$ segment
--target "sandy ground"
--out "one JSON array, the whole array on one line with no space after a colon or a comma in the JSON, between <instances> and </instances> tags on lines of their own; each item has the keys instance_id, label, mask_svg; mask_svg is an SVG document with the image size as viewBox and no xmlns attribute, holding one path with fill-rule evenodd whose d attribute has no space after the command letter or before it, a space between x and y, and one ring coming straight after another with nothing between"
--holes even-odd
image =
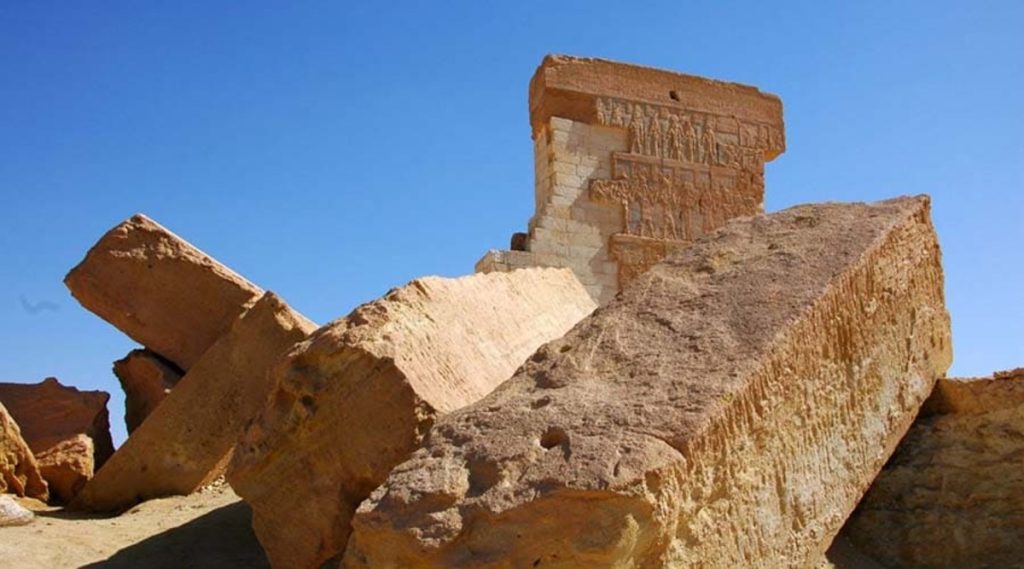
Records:
<instances>
[{"instance_id":1,"label":"sandy ground","mask_svg":"<svg viewBox=\"0 0 1024 569\"><path fill-rule=\"evenodd\" d=\"M102 569L258 569L270 567L251 529L251 511L225 483L189 496L151 500L115 517L85 516L50 507L34 500L19 500L22 504L36 512L36 519L28 526L0 528L0 569L52 569L75 568ZM859 553L840 537L829 551L829 560L817 569L885 569Z\"/></svg>"},{"instance_id":2,"label":"sandy ground","mask_svg":"<svg viewBox=\"0 0 1024 569\"><path fill-rule=\"evenodd\" d=\"M209 488L187 497L177 497L148 501L116 517L84 516L26 501L20 502L36 512L36 519L28 526L0 528L0 569L48 569L79 568L102 569L265 568L269 565L250 527L251 511L226 485Z\"/></svg>"}]
</instances>

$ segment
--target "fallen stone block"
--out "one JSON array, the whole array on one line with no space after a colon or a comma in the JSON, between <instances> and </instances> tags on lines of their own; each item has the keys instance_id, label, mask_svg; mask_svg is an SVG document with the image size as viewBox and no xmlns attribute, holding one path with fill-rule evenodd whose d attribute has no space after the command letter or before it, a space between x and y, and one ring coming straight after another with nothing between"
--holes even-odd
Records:
<instances>
[{"instance_id":1,"label":"fallen stone block","mask_svg":"<svg viewBox=\"0 0 1024 569\"><path fill-rule=\"evenodd\" d=\"M102 391L81 391L76 388L61 384L59 380L51 377L37 384L0 383L0 400L6 407L21 429L22 435L34 454L38 455L61 443L72 439L81 434L89 436L93 442L93 455L90 460L99 468L113 453L114 449L109 427L109 416L107 405L110 395Z\"/></svg>"},{"instance_id":2,"label":"fallen stone block","mask_svg":"<svg viewBox=\"0 0 1024 569\"><path fill-rule=\"evenodd\" d=\"M244 426L262 407L274 384L267 371L288 349L305 338L316 328L314 324L290 308L275 294L267 292L200 358L169 395L86 485L72 504L75 508L99 511L113 511L128 507L141 500L176 494L189 494L222 474L238 437Z\"/></svg>"},{"instance_id":3,"label":"fallen stone block","mask_svg":"<svg viewBox=\"0 0 1024 569\"><path fill-rule=\"evenodd\" d=\"M183 376L184 372L168 361L152 351L144 349L138 349L131 352L124 358L113 363L113 370L125 393L125 421L128 433L131 434L152 412L166 397Z\"/></svg>"},{"instance_id":4,"label":"fallen stone block","mask_svg":"<svg viewBox=\"0 0 1024 569\"><path fill-rule=\"evenodd\" d=\"M228 483L253 507L255 531L274 568L316 568L342 551L349 533L349 519L357 505L385 478L389 470L419 446L436 417L478 400L511 375L540 344L561 335L596 307L569 269L529 269L520 271L448 279L433 277L418 279L324 327L293 350L275 369L278 386L268 405L241 440L228 471Z\"/></svg>"},{"instance_id":5,"label":"fallen stone block","mask_svg":"<svg viewBox=\"0 0 1024 569\"><path fill-rule=\"evenodd\" d=\"M512 378L480 402L438 420L422 449L400 465L358 510L344 560L347 567L780 567L804 568L817 563L851 511L911 423L919 407L951 360L949 318L944 306L940 252L930 220L928 199L920 196L867 204L815 204L737 220L655 267L562 338L542 347Z\"/></svg>"},{"instance_id":6,"label":"fallen stone block","mask_svg":"<svg viewBox=\"0 0 1024 569\"><path fill-rule=\"evenodd\" d=\"M18 426L2 403L0 403L0 493L9 493L36 498L44 501L48 499L48 492L47 485L41 476L36 462L31 450L22 437Z\"/></svg>"},{"instance_id":7,"label":"fallen stone block","mask_svg":"<svg viewBox=\"0 0 1024 569\"><path fill-rule=\"evenodd\" d=\"M30 524L34 518L34 513L18 504L10 495L0 495L0 527L20 526Z\"/></svg>"},{"instance_id":8,"label":"fallen stone block","mask_svg":"<svg viewBox=\"0 0 1024 569\"><path fill-rule=\"evenodd\" d=\"M95 471L94 460L94 447L93 440L85 434L81 434L63 441L35 456L41 476L48 482L51 497L64 504L69 503L93 476Z\"/></svg>"},{"instance_id":9,"label":"fallen stone block","mask_svg":"<svg viewBox=\"0 0 1024 569\"><path fill-rule=\"evenodd\" d=\"M1024 367L982 379L941 379L912 428L872 486L840 535L889 569L921 569L1019 567L1024 556L1024 380Z\"/></svg>"},{"instance_id":10,"label":"fallen stone block","mask_svg":"<svg viewBox=\"0 0 1024 569\"><path fill-rule=\"evenodd\" d=\"M142 214L138 214L110 230L90 250L83 261L69 272L64 281L74 297L86 308L101 317L144 346L173 362L181 369L189 370L204 353L262 293L260 289L176 235Z\"/></svg>"}]
</instances>

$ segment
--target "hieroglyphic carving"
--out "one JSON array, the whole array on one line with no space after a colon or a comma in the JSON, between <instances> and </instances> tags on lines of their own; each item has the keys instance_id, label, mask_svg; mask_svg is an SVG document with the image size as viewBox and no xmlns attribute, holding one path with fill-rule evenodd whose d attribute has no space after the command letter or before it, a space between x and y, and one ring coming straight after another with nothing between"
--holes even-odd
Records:
<instances>
[{"instance_id":1,"label":"hieroglyphic carving","mask_svg":"<svg viewBox=\"0 0 1024 569\"><path fill-rule=\"evenodd\" d=\"M753 169L747 164L765 161L765 151L782 149L782 133L775 127L725 116L608 98L597 98L596 111L599 124L627 129L630 153L681 161L698 162L709 165L729 166ZM728 123L731 128L721 128L722 123Z\"/></svg>"},{"instance_id":2,"label":"hieroglyphic carving","mask_svg":"<svg viewBox=\"0 0 1024 569\"><path fill-rule=\"evenodd\" d=\"M599 125L626 129L628 151L612 153L612 178L593 180L590 185L590 199L595 202L618 206L622 214L622 232L611 237L610 252L619 263L619 283L621 287L665 256L670 248L677 248L723 225L730 218L760 212L763 196L763 167L768 154L782 149L782 133L777 127L705 112L609 98L596 98L596 112Z\"/></svg>"},{"instance_id":3,"label":"hieroglyphic carving","mask_svg":"<svg viewBox=\"0 0 1024 569\"><path fill-rule=\"evenodd\" d=\"M610 249L613 257L619 264L618 278L620 287L624 286L659 262L667 256L687 246L687 242L652 239L619 234L612 237Z\"/></svg>"},{"instance_id":4,"label":"hieroglyphic carving","mask_svg":"<svg viewBox=\"0 0 1024 569\"><path fill-rule=\"evenodd\" d=\"M763 180L760 172L748 172L744 170L669 160L661 160L629 153L613 153L612 158L613 179L593 180L590 186L590 199L598 203L619 205L622 212L623 226L622 233L633 236L680 241L690 241L722 225L727 219L740 215L749 215L759 210L763 194Z\"/></svg>"}]
</instances>

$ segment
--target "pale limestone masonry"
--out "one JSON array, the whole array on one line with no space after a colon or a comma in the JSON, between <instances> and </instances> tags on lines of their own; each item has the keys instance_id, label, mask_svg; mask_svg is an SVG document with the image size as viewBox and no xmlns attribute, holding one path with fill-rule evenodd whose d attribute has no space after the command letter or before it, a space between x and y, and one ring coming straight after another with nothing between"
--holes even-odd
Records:
<instances>
[{"instance_id":1,"label":"pale limestone masonry","mask_svg":"<svg viewBox=\"0 0 1024 569\"><path fill-rule=\"evenodd\" d=\"M507 271L532 266L570 267L595 300L604 304L628 282L668 254L718 227L732 217L760 213L763 208L763 164L784 150L781 101L750 87L596 59L548 56L531 81L530 102L535 161L535 209L522 250L488 252L476 265L477 272Z\"/></svg>"}]
</instances>

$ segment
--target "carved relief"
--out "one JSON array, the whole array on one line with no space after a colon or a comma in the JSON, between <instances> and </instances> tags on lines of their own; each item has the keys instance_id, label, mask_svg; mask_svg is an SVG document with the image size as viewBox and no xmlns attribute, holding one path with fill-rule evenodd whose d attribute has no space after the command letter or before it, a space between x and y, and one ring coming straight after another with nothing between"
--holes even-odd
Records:
<instances>
[{"instance_id":1,"label":"carved relief","mask_svg":"<svg viewBox=\"0 0 1024 569\"><path fill-rule=\"evenodd\" d=\"M624 234L634 236L677 241L690 241L718 227L731 217L753 213L759 209L763 192L763 182L760 174L706 165L669 162L631 154L615 153L612 157L614 178L609 180L593 180L589 189L591 201L621 206Z\"/></svg>"},{"instance_id":2,"label":"carved relief","mask_svg":"<svg viewBox=\"0 0 1024 569\"><path fill-rule=\"evenodd\" d=\"M763 167L767 151L781 149L782 134L774 127L725 116L657 105L606 98L597 98L597 119L601 125L626 129L628 152L612 154L612 179L592 180L589 189L591 201L618 207L622 215L622 231L611 238L610 253L619 263L619 281L622 286L663 258L669 252L723 225L730 218L760 212L763 195Z\"/></svg>"},{"instance_id":3,"label":"carved relief","mask_svg":"<svg viewBox=\"0 0 1024 569\"><path fill-rule=\"evenodd\" d=\"M599 124L627 129L630 153L678 161L697 162L709 165L729 166L753 170L753 162L763 163L765 150L781 149L782 135L775 127L718 115L688 111L667 107L599 97L596 102L596 111ZM715 124L726 120L735 125L735 130L729 136L730 140L724 142Z\"/></svg>"}]
</instances>

